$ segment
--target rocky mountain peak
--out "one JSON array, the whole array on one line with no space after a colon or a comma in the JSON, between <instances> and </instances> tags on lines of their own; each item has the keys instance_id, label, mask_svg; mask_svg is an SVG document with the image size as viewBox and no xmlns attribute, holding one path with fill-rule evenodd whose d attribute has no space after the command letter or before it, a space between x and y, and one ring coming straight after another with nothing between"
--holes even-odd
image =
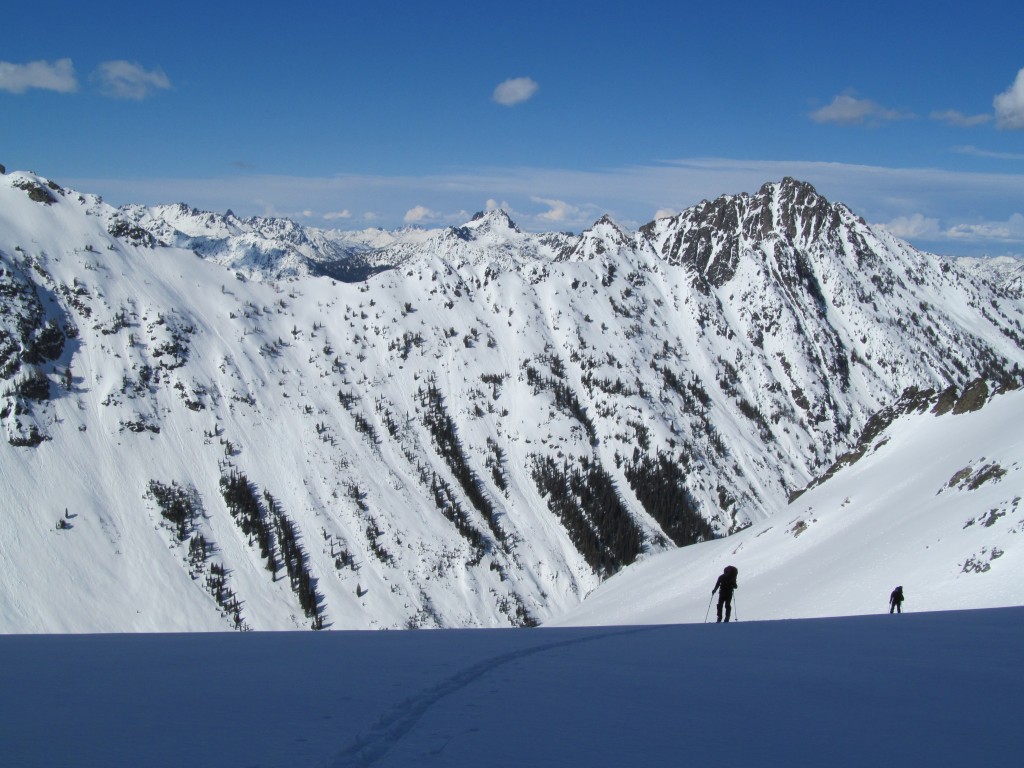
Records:
<instances>
[{"instance_id":1,"label":"rocky mountain peak","mask_svg":"<svg viewBox=\"0 0 1024 768\"><path fill-rule=\"evenodd\" d=\"M767 196L777 193L792 199L806 199L819 196L814 186L808 182L796 179L790 176L786 176L779 182L766 182L759 190L758 195Z\"/></svg>"},{"instance_id":2,"label":"rocky mountain peak","mask_svg":"<svg viewBox=\"0 0 1024 768\"><path fill-rule=\"evenodd\" d=\"M495 209L484 212L477 212L465 226L465 227L479 231L487 229L493 231L511 230L518 233L520 231L518 227L513 221L505 210L501 209Z\"/></svg>"},{"instance_id":3,"label":"rocky mountain peak","mask_svg":"<svg viewBox=\"0 0 1024 768\"><path fill-rule=\"evenodd\" d=\"M641 229L641 233L668 262L688 265L711 286L719 286L733 278L744 254L755 256L780 245L792 251L821 250L820 246L834 247L839 240L842 221L838 206L833 206L809 183L786 177L780 182L768 182L755 194L724 195L686 210L676 217L652 223Z\"/></svg>"},{"instance_id":4,"label":"rocky mountain peak","mask_svg":"<svg viewBox=\"0 0 1024 768\"><path fill-rule=\"evenodd\" d=\"M589 228L582 233L581 237L586 238L600 238L608 241L616 246L626 246L629 242L629 237L609 215L605 214L599 219Z\"/></svg>"},{"instance_id":5,"label":"rocky mountain peak","mask_svg":"<svg viewBox=\"0 0 1024 768\"><path fill-rule=\"evenodd\" d=\"M833 228L839 223L835 207L810 184L786 176L781 183L766 183L750 203L758 234L766 237L772 229L783 236L788 242L793 243L798 240L805 244L813 240L823 232Z\"/></svg>"}]
</instances>

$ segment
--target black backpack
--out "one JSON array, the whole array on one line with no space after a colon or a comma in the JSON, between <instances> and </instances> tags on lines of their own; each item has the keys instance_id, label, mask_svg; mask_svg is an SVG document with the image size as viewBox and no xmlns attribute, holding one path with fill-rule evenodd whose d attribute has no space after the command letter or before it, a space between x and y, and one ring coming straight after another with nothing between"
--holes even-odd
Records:
<instances>
[{"instance_id":1,"label":"black backpack","mask_svg":"<svg viewBox=\"0 0 1024 768\"><path fill-rule=\"evenodd\" d=\"M738 569L734 566L730 565L724 568L723 574L726 578L725 580L733 589L737 588Z\"/></svg>"}]
</instances>

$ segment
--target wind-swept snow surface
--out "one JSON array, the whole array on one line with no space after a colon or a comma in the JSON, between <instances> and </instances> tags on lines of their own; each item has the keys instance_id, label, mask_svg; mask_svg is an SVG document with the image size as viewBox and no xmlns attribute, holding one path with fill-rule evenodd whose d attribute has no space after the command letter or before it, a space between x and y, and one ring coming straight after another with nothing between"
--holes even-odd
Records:
<instances>
[{"instance_id":1,"label":"wind-swept snow surface","mask_svg":"<svg viewBox=\"0 0 1024 768\"><path fill-rule=\"evenodd\" d=\"M1024 749L1019 713L1024 608L727 625L531 630L443 630L434 632L212 633L200 635L0 636L0 752L6 765L28 768L138 766L150 768L351 768L635 766L895 766L1012 765Z\"/></svg>"}]
</instances>

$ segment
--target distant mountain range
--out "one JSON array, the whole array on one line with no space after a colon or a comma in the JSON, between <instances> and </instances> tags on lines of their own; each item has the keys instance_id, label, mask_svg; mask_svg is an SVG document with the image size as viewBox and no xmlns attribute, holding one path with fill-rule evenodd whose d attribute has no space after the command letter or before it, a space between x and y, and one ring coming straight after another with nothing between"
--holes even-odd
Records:
<instances>
[{"instance_id":1,"label":"distant mountain range","mask_svg":"<svg viewBox=\"0 0 1024 768\"><path fill-rule=\"evenodd\" d=\"M116 208L33 174L0 175L0 480L9 505L0 520L1 631L27 632L531 625L567 612L609 575L656 553L742 529L784 511L791 497L877 432L886 408L913 396L984 402L995 392L1020 387L1024 360L1024 270L1018 262L953 260L915 250L794 178L766 184L757 193L723 196L627 233L606 217L579 235L522 233L503 210L483 213L458 228L341 232L303 227L291 221L200 212L185 205Z\"/></svg>"}]
</instances>

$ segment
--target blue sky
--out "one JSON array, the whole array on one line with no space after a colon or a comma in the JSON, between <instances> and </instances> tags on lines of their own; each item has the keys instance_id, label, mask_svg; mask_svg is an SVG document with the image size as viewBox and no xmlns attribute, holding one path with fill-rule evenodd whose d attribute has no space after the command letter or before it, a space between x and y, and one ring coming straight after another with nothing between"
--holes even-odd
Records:
<instances>
[{"instance_id":1,"label":"blue sky","mask_svg":"<svg viewBox=\"0 0 1024 768\"><path fill-rule=\"evenodd\" d=\"M348 229L460 223L477 209L504 206L524 229L579 231L607 212L627 228L723 193L754 192L763 182L793 175L918 245L941 253L1024 255L1024 15L1015 2L882 4L628 2L603 7L523 1L505 6L475 2L358 4L297 2L272 6L235 3L73 3L56 0L46 3L6 3L0 14L0 161L10 170L31 170L114 203L183 201L201 208L288 216L302 223Z\"/></svg>"}]
</instances>

